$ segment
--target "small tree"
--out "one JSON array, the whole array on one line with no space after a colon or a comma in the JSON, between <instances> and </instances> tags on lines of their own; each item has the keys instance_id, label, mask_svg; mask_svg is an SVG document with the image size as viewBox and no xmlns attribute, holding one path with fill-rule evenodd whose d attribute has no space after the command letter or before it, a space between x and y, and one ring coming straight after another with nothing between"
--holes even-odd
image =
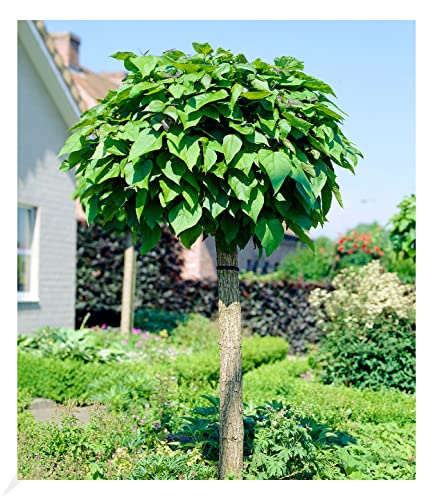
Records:
<instances>
[{"instance_id":1,"label":"small tree","mask_svg":"<svg viewBox=\"0 0 433 500\"><path fill-rule=\"evenodd\" d=\"M192 43L196 53L189 55L174 49L157 56L118 52L112 56L122 61L129 74L117 90L109 92L101 103L83 114L60 154L70 154L60 168L65 171L75 167L78 181L77 192L85 208L88 222L99 216L109 225L127 224L135 238L141 237L141 252L146 252L157 243L161 235L161 224L167 225L188 249L201 234L214 236L216 241L220 331L220 447L219 478L241 478L243 457L243 422L241 334L237 252L252 238L256 246L269 256L283 240L285 227L292 229L302 241L313 247L306 233L309 229L325 222L333 196L342 204L334 168L335 164L353 171L360 153L341 132L342 113L326 96L335 94L327 84L303 73L303 63L291 57L277 57L272 65L257 59L250 64L243 54L236 55L220 48L214 51L209 44Z\"/></svg>"}]
</instances>

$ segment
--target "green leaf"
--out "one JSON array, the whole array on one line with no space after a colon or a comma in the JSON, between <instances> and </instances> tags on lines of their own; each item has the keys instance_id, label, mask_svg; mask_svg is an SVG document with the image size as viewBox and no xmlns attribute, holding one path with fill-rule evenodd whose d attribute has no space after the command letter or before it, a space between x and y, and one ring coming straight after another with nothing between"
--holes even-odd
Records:
<instances>
[{"instance_id":1,"label":"green leaf","mask_svg":"<svg viewBox=\"0 0 433 500\"><path fill-rule=\"evenodd\" d=\"M212 76L217 79L221 79L222 75L226 74L226 73L230 72L230 65L227 63L223 63L219 65L218 66L213 72Z\"/></svg>"},{"instance_id":2,"label":"green leaf","mask_svg":"<svg viewBox=\"0 0 433 500\"><path fill-rule=\"evenodd\" d=\"M242 140L235 135L231 134L225 136L223 140L223 150L225 159L228 165L242 146Z\"/></svg>"},{"instance_id":3,"label":"green leaf","mask_svg":"<svg viewBox=\"0 0 433 500\"><path fill-rule=\"evenodd\" d=\"M202 213L202 208L198 205L192 208L184 200L170 210L168 217L170 223L176 235L178 235L182 232L192 227L198 223L201 217Z\"/></svg>"},{"instance_id":4,"label":"green leaf","mask_svg":"<svg viewBox=\"0 0 433 500\"><path fill-rule=\"evenodd\" d=\"M180 119L184 127L184 130L193 126L197 125L203 116L203 114L201 111L197 111L190 113L186 113L182 111L179 109L177 112Z\"/></svg>"},{"instance_id":5,"label":"green leaf","mask_svg":"<svg viewBox=\"0 0 433 500\"><path fill-rule=\"evenodd\" d=\"M258 152L258 158L260 163L264 168L270 179L275 193L278 192L287 176L290 175L291 171L293 170L290 158L286 153L279 151L275 152L265 149L263 149Z\"/></svg>"},{"instance_id":6,"label":"green leaf","mask_svg":"<svg viewBox=\"0 0 433 500\"><path fill-rule=\"evenodd\" d=\"M244 91L244 87L241 85L237 83L235 83L232 88L231 91L231 97L230 101L232 108L236 103L237 101L240 96Z\"/></svg>"},{"instance_id":7,"label":"green leaf","mask_svg":"<svg viewBox=\"0 0 433 500\"><path fill-rule=\"evenodd\" d=\"M223 231L226 243L230 244L235 238L239 230L239 224L237 224L234 218L227 214L221 217L220 222L221 227Z\"/></svg>"},{"instance_id":8,"label":"green leaf","mask_svg":"<svg viewBox=\"0 0 433 500\"><path fill-rule=\"evenodd\" d=\"M286 118L290 125L306 134L308 134L309 129L311 128L312 124L298 117L294 114L290 112L285 112L281 114Z\"/></svg>"},{"instance_id":9,"label":"green leaf","mask_svg":"<svg viewBox=\"0 0 433 500\"><path fill-rule=\"evenodd\" d=\"M185 162L190 170L195 166L200 155L200 147L199 143L200 137L195 136L190 136L182 133L174 134L169 132L167 135L169 151L177 156Z\"/></svg>"},{"instance_id":10,"label":"green leaf","mask_svg":"<svg viewBox=\"0 0 433 500\"><path fill-rule=\"evenodd\" d=\"M236 170L231 170L229 177L228 182L230 186L233 190L237 198L242 201L247 202L252 189L257 185L257 180L248 178L243 172Z\"/></svg>"},{"instance_id":11,"label":"green leaf","mask_svg":"<svg viewBox=\"0 0 433 500\"><path fill-rule=\"evenodd\" d=\"M212 102L218 101L223 99L228 96L228 92L222 89L214 92L209 92L197 95L188 99L187 102L188 105L195 110L199 109L203 106Z\"/></svg>"},{"instance_id":12,"label":"green leaf","mask_svg":"<svg viewBox=\"0 0 433 500\"><path fill-rule=\"evenodd\" d=\"M155 150L158 150L162 148L162 138L163 134L157 132L152 129L144 129L138 136L136 141L132 145L129 155L129 160L133 161L143 155Z\"/></svg>"},{"instance_id":13,"label":"green leaf","mask_svg":"<svg viewBox=\"0 0 433 500\"><path fill-rule=\"evenodd\" d=\"M62 156L62 155L70 153L82 149L83 146L82 141L82 134L81 132L77 132L68 137L68 138L65 143L65 144L58 154L58 157Z\"/></svg>"},{"instance_id":14,"label":"green leaf","mask_svg":"<svg viewBox=\"0 0 433 500\"><path fill-rule=\"evenodd\" d=\"M184 163L176 158L171 158L173 159L163 162L158 162L157 158L157 162L161 169L163 175L175 183L180 184L182 177L185 173L187 169Z\"/></svg>"},{"instance_id":15,"label":"green leaf","mask_svg":"<svg viewBox=\"0 0 433 500\"><path fill-rule=\"evenodd\" d=\"M179 99L184 93L186 91L186 87L184 85L178 84L173 84L168 87L168 92L170 92L175 99Z\"/></svg>"},{"instance_id":16,"label":"green leaf","mask_svg":"<svg viewBox=\"0 0 433 500\"><path fill-rule=\"evenodd\" d=\"M217 155L215 151L209 147L206 147L204 153L204 168L203 168L205 172L208 172L215 163L216 163L217 159Z\"/></svg>"},{"instance_id":17,"label":"green leaf","mask_svg":"<svg viewBox=\"0 0 433 500\"><path fill-rule=\"evenodd\" d=\"M206 42L202 44L195 42L193 42L192 45L195 51L198 53L206 55L213 53L213 48Z\"/></svg>"},{"instance_id":18,"label":"green leaf","mask_svg":"<svg viewBox=\"0 0 433 500\"><path fill-rule=\"evenodd\" d=\"M265 250L267 256L270 256L273 252L280 244L284 237L284 230L282 224L279 220L275 219L260 219L256 226L255 233L259 239L262 245Z\"/></svg>"},{"instance_id":19,"label":"green leaf","mask_svg":"<svg viewBox=\"0 0 433 500\"><path fill-rule=\"evenodd\" d=\"M257 91L249 91L242 94L241 96L247 99L252 100L258 100L266 97L272 94L272 92L270 91L264 90L261 90Z\"/></svg>"},{"instance_id":20,"label":"green leaf","mask_svg":"<svg viewBox=\"0 0 433 500\"><path fill-rule=\"evenodd\" d=\"M242 171L244 174L248 176L253 163L257 158L257 153L249 153L245 151L240 151L235 157L233 163L233 167L237 169Z\"/></svg>"},{"instance_id":21,"label":"green leaf","mask_svg":"<svg viewBox=\"0 0 433 500\"><path fill-rule=\"evenodd\" d=\"M161 188L160 196L160 200L162 205L166 205L173 201L177 196L181 195L182 191L180 187L171 181L160 178L159 180L159 184Z\"/></svg>"},{"instance_id":22,"label":"green leaf","mask_svg":"<svg viewBox=\"0 0 433 500\"><path fill-rule=\"evenodd\" d=\"M314 252L315 250L314 242L311 240L299 226L289 221L287 221L287 225L299 238L302 242L308 245L310 249Z\"/></svg>"},{"instance_id":23,"label":"green leaf","mask_svg":"<svg viewBox=\"0 0 433 500\"><path fill-rule=\"evenodd\" d=\"M219 191L215 197L209 196L204 199L203 206L205 208L210 212L212 218L216 219L216 217L226 209L227 209L229 205L229 201L230 201L228 197L223 191Z\"/></svg>"},{"instance_id":24,"label":"green leaf","mask_svg":"<svg viewBox=\"0 0 433 500\"><path fill-rule=\"evenodd\" d=\"M229 126L241 134L246 135L250 135L254 134L255 130L253 125L249 124L243 125L236 124L235 122L231 121L229 121Z\"/></svg>"},{"instance_id":25,"label":"green leaf","mask_svg":"<svg viewBox=\"0 0 433 500\"><path fill-rule=\"evenodd\" d=\"M130 61L139 70L143 77L148 77L155 68L157 64L159 59L157 56L153 56L149 55L150 56L143 56L131 58Z\"/></svg>"},{"instance_id":26,"label":"green leaf","mask_svg":"<svg viewBox=\"0 0 433 500\"><path fill-rule=\"evenodd\" d=\"M149 179L153 166L152 160L146 159L148 160L140 161L133 163L129 162L124 168L125 175L125 179L128 185L134 185L141 189L147 189L148 187Z\"/></svg>"},{"instance_id":27,"label":"green leaf","mask_svg":"<svg viewBox=\"0 0 433 500\"><path fill-rule=\"evenodd\" d=\"M259 184L252 189L247 201L242 203L241 206L244 213L250 217L256 223L259 215L264 205L264 190Z\"/></svg>"},{"instance_id":28,"label":"green leaf","mask_svg":"<svg viewBox=\"0 0 433 500\"><path fill-rule=\"evenodd\" d=\"M182 243L186 248L190 249L191 247L196 241L200 236L202 233L202 227L199 225L188 229L179 234L179 238Z\"/></svg>"},{"instance_id":29,"label":"green leaf","mask_svg":"<svg viewBox=\"0 0 433 500\"><path fill-rule=\"evenodd\" d=\"M182 195L189 205L192 208L198 204L199 199L199 195L198 191L194 189L191 185L187 183L183 183L181 187L181 191Z\"/></svg>"},{"instance_id":30,"label":"green leaf","mask_svg":"<svg viewBox=\"0 0 433 500\"><path fill-rule=\"evenodd\" d=\"M137 192L136 199L136 213L138 221L140 221L141 216L147 199L148 190L142 189Z\"/></svg>"},{"instance_id":31,"label":"green leaf","mask_svg":"<svg viewBox=\"0 0 433 500\"><path fill-rule=\"evenodd\" d=\"M159 226L151 227L143 221L140 225L141 239L142 241L140 251L142 255L146 254L150 250L157 244L162 234L161 228Z\"/></svg>"}]
</instances>

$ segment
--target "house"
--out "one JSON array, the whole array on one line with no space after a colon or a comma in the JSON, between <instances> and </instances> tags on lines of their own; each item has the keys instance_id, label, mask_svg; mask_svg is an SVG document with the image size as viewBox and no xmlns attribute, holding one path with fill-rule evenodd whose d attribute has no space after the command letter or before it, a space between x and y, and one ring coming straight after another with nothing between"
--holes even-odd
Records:
<instances>
[{"instance_id":1,"label":"house","mask_svg":"<svg viewBox=\"0 0 433 500\"><path fill-rule=\"evenodd\" d=\"M72 172L68 176L59 171L60 160L57 155L69 134L68 130L77 120L86 107L78 92L70 73L63 63L41 21L18 21L18 201L17 282L18 333L31 332L46 325L74 327L75 307L76 219L75 204L71 197L76 183Z\"/></svg>"}]
</instances>

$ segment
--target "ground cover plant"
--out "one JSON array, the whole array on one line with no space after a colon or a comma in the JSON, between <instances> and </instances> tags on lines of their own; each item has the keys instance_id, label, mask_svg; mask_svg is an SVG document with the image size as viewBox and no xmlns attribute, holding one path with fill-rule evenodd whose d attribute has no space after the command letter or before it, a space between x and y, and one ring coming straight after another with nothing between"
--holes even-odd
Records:
<instances>
[{"instance_id":1,"label":"ground cover plant","mask_svg":"<svg viewBox=\"0 0 433 500\"><path fill-rule=\"evenodd\" d=\"M43 330L33 343L20 339L18 373L18 478L23 479L145 479L208 480L218 479L219 416L218 379L215 375L218 329L216 324L201 316L193 315L170 332L153 333L135 330L127 339L113 328L86 329L76 332L75 343L89 336L88 345L98 345L91 360L86 354L79 358L71 345L64 345L62 332L53 331L51 347L47 349L49 329ZM244 425L245 431L243 479L415 479L415 396L396 389L375 390L323 384L319 372L312 368L307 358L287 357L288 345L280 339L245 337L244 342L254 347L245 350L247 371L244 375ZM35 396L62 402L65 409L59 410L52 422L36 421L28 407ZM91 406L89 423L79 422L73 414L77 404ZM118 350L124 354L108 361L97 354L99 349ZM182 373L189 358L191 371ZM203 364L204 354L214 361Z\"/></svg>"}]
</instances>

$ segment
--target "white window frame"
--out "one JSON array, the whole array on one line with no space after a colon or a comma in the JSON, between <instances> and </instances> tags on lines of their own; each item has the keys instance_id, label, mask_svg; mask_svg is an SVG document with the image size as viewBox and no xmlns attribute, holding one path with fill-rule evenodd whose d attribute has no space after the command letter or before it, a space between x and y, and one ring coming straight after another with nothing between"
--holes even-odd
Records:
<instances>
[{"instance_id":1,"label":"white window frame","mask_svg":"<svg viewBox=\"0 0 433 500\"><path fill-rule=\"evenodd\" d=\"M18 203L18 208L31 209L35 209L35 218L31 248L29 249L17 249L17 255L31 255L30 274L30 291L17 291L17 299L18 303L39 302L39 259L40 237L40 208L26 203Z\"/></svg>"}]
</instances>

